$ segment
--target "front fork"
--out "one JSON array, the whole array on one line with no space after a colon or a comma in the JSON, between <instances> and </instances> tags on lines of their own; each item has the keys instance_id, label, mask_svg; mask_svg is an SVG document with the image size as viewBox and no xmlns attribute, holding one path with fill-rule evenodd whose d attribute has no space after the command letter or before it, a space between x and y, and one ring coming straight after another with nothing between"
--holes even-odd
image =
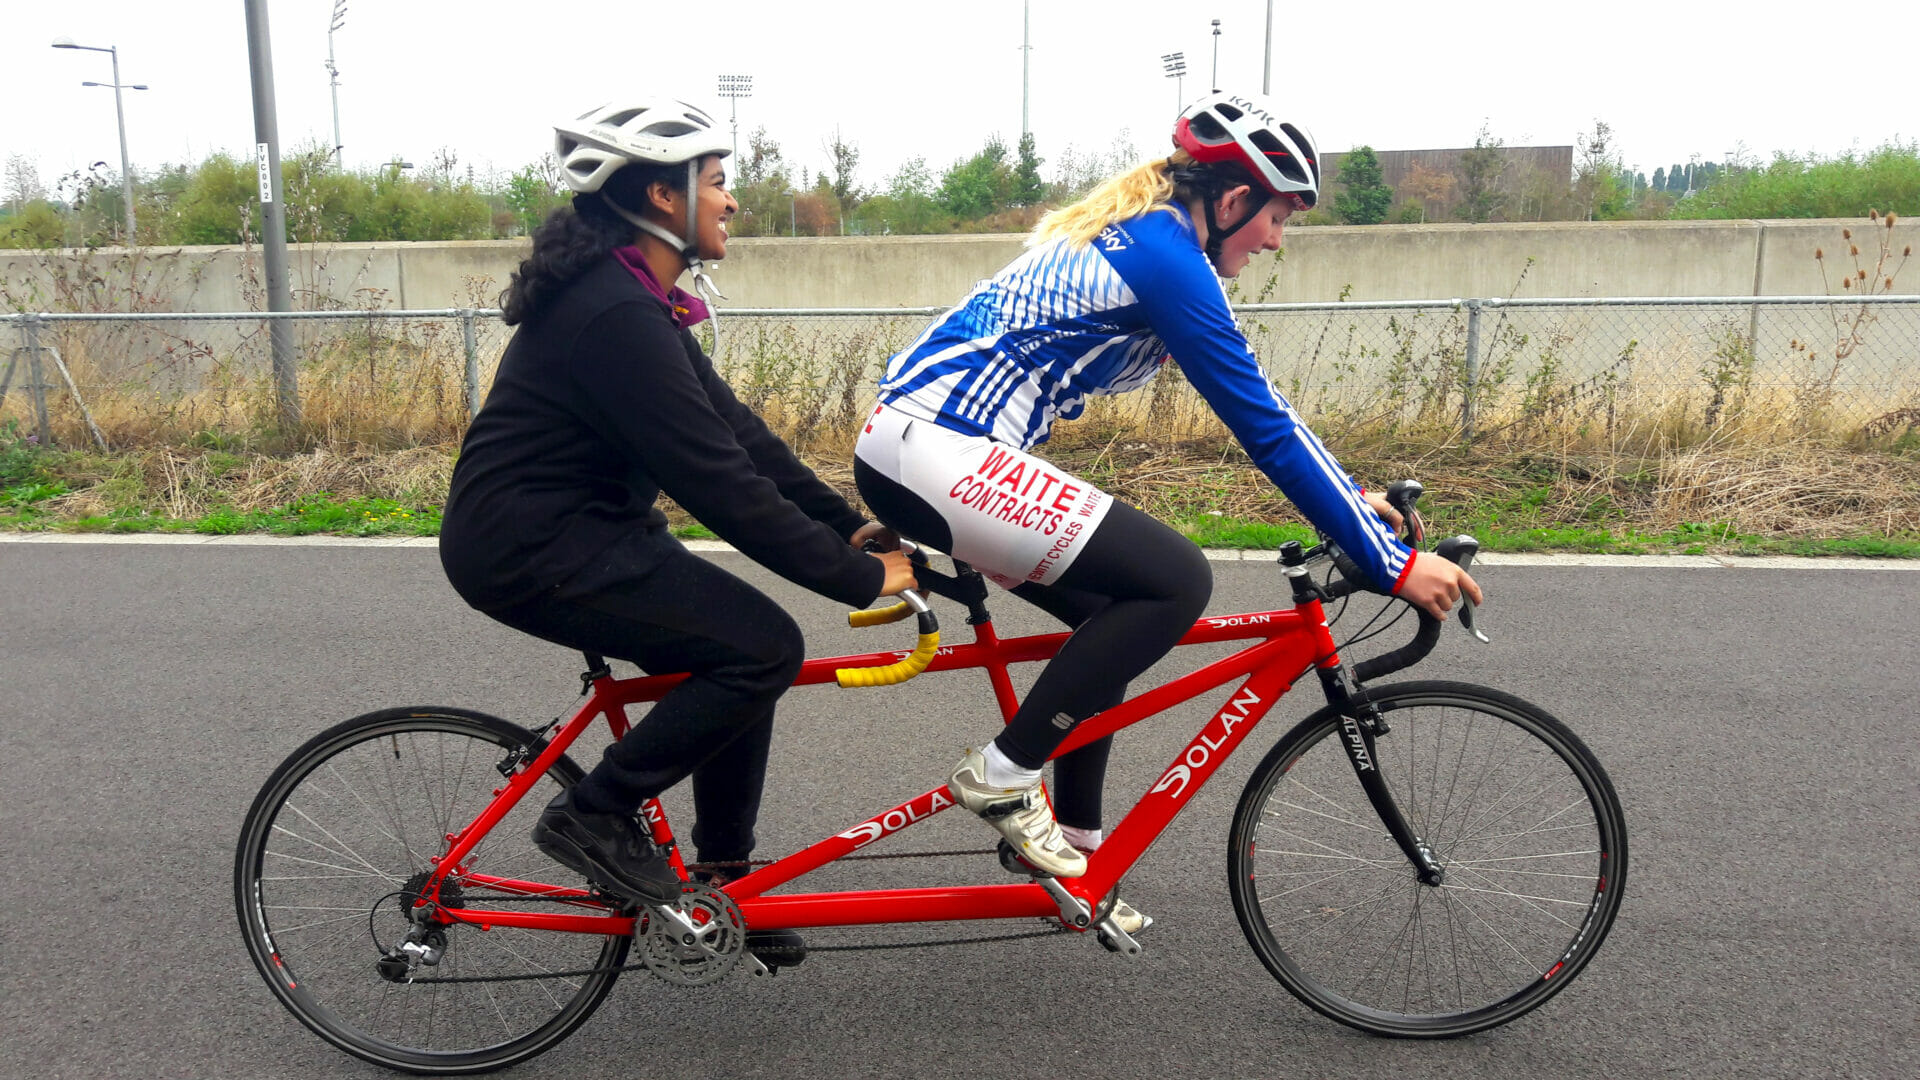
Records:
<instances>
[{"instance_id":1,"label":"front fork","mask_svg":"<svg viewBox=\"0 0 1920 1080\"><path fill-rule=\"evenodd\" d=\"M1339 712L1343 747L1360 783L1377 815L1424 885L1438 887L1444 882L1445 874L1434 852L1415 832L1398 806L1378 768L1376 739L1392 730L1378 707L1353 685L1350 674L1341 664L1318 670L1326 696Z\"/></svg>"},{"instance_id":2,"label":"front fork","mask_svg":"<svg viewBox=\"0 0 1920 1080\"><path fill-rule=\"evenodd\" d=\"M1327 700L1341 717L1341 742L1358 780L1377 815L1424 885L1438 887L1444 882L1445 873L1432 849L1415 832L1398 806L1377 766L1376 739L1392 730L1385 717L1360 688L1334 650L1330 633L1326 632L1320 592L1310 576L1299 562L1283 558L1297 604L1320 620L1329 661L1315 668Z\"/></svg>"}]
</instances>

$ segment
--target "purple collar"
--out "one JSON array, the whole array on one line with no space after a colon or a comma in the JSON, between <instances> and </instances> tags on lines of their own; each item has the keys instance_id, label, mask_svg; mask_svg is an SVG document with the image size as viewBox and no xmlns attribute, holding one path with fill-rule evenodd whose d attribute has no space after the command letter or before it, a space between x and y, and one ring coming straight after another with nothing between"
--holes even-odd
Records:
<instances>
[{"instance_id":1,"label":"purple collar","mask_svg":"<svg viewBox=\"0 0 1920 1080\"><path fill-rule=\"evenodd\" d=\"M663 287L654 274L636 245L614 249L613 254L617 261L645 286L652 295L668 306L670 318L677 328L687 329L709 318L710 312L704 300L694 294L675 286L670 290Z\"/></svg>"}]
</instances>

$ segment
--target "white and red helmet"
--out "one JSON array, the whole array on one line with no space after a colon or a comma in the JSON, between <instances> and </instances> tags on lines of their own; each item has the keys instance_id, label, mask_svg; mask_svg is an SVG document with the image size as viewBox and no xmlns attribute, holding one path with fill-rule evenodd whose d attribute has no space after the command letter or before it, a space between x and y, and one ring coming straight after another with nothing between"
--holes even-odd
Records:
<instances>
[{"instance_id":1,"label":"white and red helmet","mask_svg":"<svg viewBox=\"0 0 1920 1080\"><path fill-rule=\"evenodd\" d=\"M1229 162L1243 167L1262 184L1270 195L1287 198L1297 210L1311 209L1317 203L1320 175L1317 150L1306 131L1279 118L1267 97L1216 91L1195 101L1183 111L1176 123L1172 141L1202 165Z\"/></svg>"}]
</instances>

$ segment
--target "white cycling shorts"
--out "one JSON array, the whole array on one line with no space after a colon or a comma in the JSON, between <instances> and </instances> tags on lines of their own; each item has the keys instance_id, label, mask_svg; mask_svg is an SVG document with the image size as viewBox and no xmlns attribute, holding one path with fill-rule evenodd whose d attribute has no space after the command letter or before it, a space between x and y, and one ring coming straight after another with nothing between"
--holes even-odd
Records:
<instances>
[{"instance_id":1,"label":"white cycling shorts","mask_svg":"<svg viewBox=\"0 0 1920 1080\"><path fill-rule=\"evenodd\" d=\"M984 437L958 433L883 405L876 408L856 445L856 455L869 466L927 501L948 524L953 538L950 555L973 565L991 580L1009 590L1023 582L1054 583L1073 562L1111 508L1111 495L1039 458Z\"/></svg>"}]
</instances>

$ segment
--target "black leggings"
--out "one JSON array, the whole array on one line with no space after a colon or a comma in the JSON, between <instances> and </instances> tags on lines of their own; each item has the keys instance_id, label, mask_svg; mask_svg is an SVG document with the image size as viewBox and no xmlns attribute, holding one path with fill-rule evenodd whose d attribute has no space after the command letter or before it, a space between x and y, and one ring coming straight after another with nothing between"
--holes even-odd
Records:
<instances>
[{"instance_id":1,"label":"black leggings","mask_svg":"<svg viewBox=\"0 0 1920 1080\"><path fill-rule=\"evenodd\" d=\"M1211 569L1194 542L1131 506L1116 501L1070 567L1054 585L1022 584L1011 591L1073 628L1073 634L1048 665L995 743L1009 759L1025 768L1039 768L1081 721L1124 700L1127 683L1164 656L1199 617L1212 593ZM874 516L903 534L945 551L951 546L951 532L939 513L923 498L855 458L855 481ZM1111 738L1092 743L1056 761L1053 797L1056 815L1063 824L1084 829L1100 828L1102 791Z\"/></svg>"},{"instance_id":2,"label":"black leggings","mask_svg":"<svg viewBox=\"0 0 1920 1080\"><path fill-rule=\"evenodd\" d=\"M767 765L775 702L796 678L806 650L800 628L778 604L740 579L679 547L664 564L643 571L635 556L620 544L546 597L489 614L509 626L573 649L632 661L648 673L690 672L617 742L575 790L576 803L589 810L630 813L691 774L696 817L692 837L700 862L743 861L751 851Z\"/></svg>"}]
</instances>

